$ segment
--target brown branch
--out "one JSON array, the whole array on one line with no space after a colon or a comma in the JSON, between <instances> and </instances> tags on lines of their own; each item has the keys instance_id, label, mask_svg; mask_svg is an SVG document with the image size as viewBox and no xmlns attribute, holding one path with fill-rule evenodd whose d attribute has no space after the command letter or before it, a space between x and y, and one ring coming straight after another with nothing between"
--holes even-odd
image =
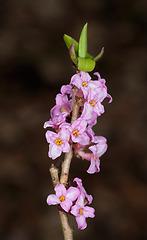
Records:
<instances>
[{"instance_id":1,"label":"brown branch","mask_svg":"<svg viewBox=\"0 0 147 240\"><path fill-rule=\"evenodd\" d=\"M64 235L64 240L73 240L73 233L69 224L68 218L66 213L64 212L59 211L61 221L63 233Z\"/></svg>"},{"instance_id":2,"label":"brown branch","mask_svg":"<svg viewBox=\"0 0 147 240\"><path fill-rule=\"evenodd\" d=\"M54 164L52 164L50 169L49 169L51 176L54 187L58 184L60 184L59 179L58 172L58 168L55 167Z\"/></svg>"},{"instance_id":3,"label":"brown branch","mask_svg":"<svg viewBox=\"0 0 147 240\"><path fill-rule=\"evenodd\" d=\"M65 153L65 158L62 164L62 170L60 179L60 183L64 184L65 185L67 184L69 172L70 165L73 154L72 146L71 145L71 150L67 153Z\"/></svg>"}]
</instances>

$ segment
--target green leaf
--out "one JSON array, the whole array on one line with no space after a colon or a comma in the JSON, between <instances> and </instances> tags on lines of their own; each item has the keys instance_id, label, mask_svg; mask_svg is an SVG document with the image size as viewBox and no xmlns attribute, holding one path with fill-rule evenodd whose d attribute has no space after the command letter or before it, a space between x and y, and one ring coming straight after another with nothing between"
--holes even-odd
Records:
<instances>
[{"instance_id":1,"label":"green leaf","mask_svg":"<svg viewBox=\"0 0 147 240\"><path fill-rule=\"evenodd\" d=\"M86 56L87 59L94 59L94 58L91 54L87 53Z\"/></svg>"},{"instance_id":2,"label":"green leaf","mask_svg":"<svg viewBox=\"0 0 147 240\"><path fill-rule=\"evenodd\" d=\"M72 61L73 61L75 65L77 65L77 61L76 54L74 50L74 42L73 42L69 49L69 53Z\"/></svg>"},{"instance_id":3,"label":"green leaf","mask_svg":"<svg viewBox=\"0 0 147 240\"><path fill-rule=\"evenodd\" d=\"M86 23L83 28L80 36L79 43L79 55L78 53L79 57L84 58L86 58L87 52L87 23Z\"/></svg>"},{"instance_id":4,"label":"green leaf","mask_svg":"<svg viewBox=\"0 0 147 240\"><path fill-rule=\"evenodd\" d=\"M93 59L95 62L101 58L104 52L104 46L101 50L101 52Z\"/></svg>"},{"instance_id":5,"label":"green leaf","mask_svg":"<svg viewBox=\"0 0 147 240\"><path fill-rule=\"evenodd\" d=\"M89 72L91 72L95 67L95 61L91 60L92 59L88 59L80 58L79 56L78 61L78 70Z\"/></svg>"},{"instance_id":6,"label":"green leaf","mask_svg":"<svg viewBox=\"0 0 147 240\"><path fill-rule=\"evenodd\" d=\"M64 34L63 38L65 42L68 49L70 48L73 43L74 43L74 49L76 53L78 53L78 49L79 45L77 41L71 37L65 34Z\"/></svg>"}]
</instances>

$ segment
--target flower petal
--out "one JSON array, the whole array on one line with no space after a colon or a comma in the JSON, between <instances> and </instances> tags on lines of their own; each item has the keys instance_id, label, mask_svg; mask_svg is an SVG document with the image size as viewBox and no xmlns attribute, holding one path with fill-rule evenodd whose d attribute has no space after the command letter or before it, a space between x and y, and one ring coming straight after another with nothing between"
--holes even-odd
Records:
<instances>
[{"instance_id":1,"label":"flower petal","mask_svg":"<svg viewBox=\"0 0 147 240\"><path fill-rule=\"evenodd\" d=\"M69 143L67 142L64 143L62 148L63 152L69 152L71 148Z\"/></svg>"},{"instance_id":2,"label":"flower petal","mask_svg":"<svg viewBox=\"0 0 147 240\"><path fill-rule=\"evenodd\" d=\"M70 135L70 134L69 130L65 128L66 129L62 129L62 127L58 135L62 140L69 141Z\"/></svg>"},{"instance_id":3,"label":"flower petal","mask_svg":"<svg viewBox=\"0 0 147 240\"><path fill-rule=\"evenodd\" d=\"M62 151L61 152L61 148L59 148L56 144L52 144L52 142L49 146L49 157L53 159L54 159L60 156Z\"/></svg>"},{"instance_id":4,"label":"flower petal","mask_svg":"<svg viewBox=\"0 0 147 240\"><path fill-rule=\"evenodd\" d=\"M78 197L80 193L79 189L74 187L70 187L67 191L66 198L71 199L73 201L75 201Z\"/></svg>"},{"instance_id":5,"label":"flower petal","mask_svg":"<svg viewBox=\"0 0 147 240\"><path fill-rule=\"evenodd\" d=\"M60 203L60 201L58 197L54 194L50 194L47 198L47 200L46 200L48 205L55 205Z\"/></svg>"},{"instance_id":6,"label":"flower petal","mask_svg":"<svg viewBox=\"0 0 147 240\"><path fill-rule=\"evenodd\" d=\"M87 206L86 205L83 209L83 214L85 218L89 218L87 217L93 218L96 216L94 215L95 209L91 207Z\"/></svg>"},{"instance_id":7,"label":"flower petal","mask_svg":"<svg viewBox=\"0 0 147 240\"><path fill-rule=\"evenodd\" d=\"M66 212L70 212L69 211L72 205L72 201L69 199L65 199L64 201L60 203L60 205Z\"/></svg>"},{"instance_id":8,"label":"flower petal","mask_svg":"<svg viewBox=\"0 0 147 240\"><path fill-rule=\"evenodd\" d=\"M98 152L98 156L100 157L106 152L107 148L107 143L99 143L101 144L97 144Z\"/></svg>"},{"instance_id":9,"label":"flower petal","mask_svg":"<svg viewBox=\"0 0 147 240\"><path fill-rule=\"evenodd\" d=\"M77 86L79 89L81 87L82 81L80 76L78 75L80 74L74 74L71 79L71 80L70 84L73 85Z\"/></svg>"},{"instance_id":10,"label":"flower petal","mask_svg":"<svg viewBox=\"0 0 147 240\"><path fill-rule=\"evenodd\" d=\"M97 170L94 159L92 157L91 163L87 171L89 174L94 174Z\"/></svg>"},{"instance_id":11,"label":"flower petal","mask_svg":"<svg viewBox=\"0 0 147 240\"><path fill-rule=\"evenodd\" d=\"M71 214L75 215L73 216L78 216L79 215L79 211L80 207L79 205L74 205L71 210Z\"/></svg>"},{"instance_id":12,"label":"flower petal","mask_svg":"<svg viewBox=\"0 0 147 240\"><path fill-rule=\"evenodd\" d=\"M86 228L87 226L86 220L84 216L83 215L79 215L76 217L76 221L78 225L78 229L81 229L82 230Z\"/></svg>"},{"instance_id":13,"label":"flower petal","mask_svg":"<svg viewBox=\"0 0 147 240\"><path fill-rule=\"evenodd\" d=\"M66 191L67 191L64 185L62 184L57 184L55 188L54 189L58 198L60 198L62 196L66 196Z\"/></svg>"},{"instance_id":14,"label":"flower petal","mask_svg":"<svg viewBox=\"0 0 147 240\"><path fill-rule=\"evenodd\" d=\"M100 159L98 157L95 162L95 166L97 170L95 171L98 172L100 171Z\"/></svg>"},{"instance_id":15,"label":"flower petal","mask_svg":"<svg viewBox=\"0 0 147 240\"><path fill-rule=\"evenodd\" d=\"M82 193L78 198L77 202L75 203L81 207L79 208L83 208L84 206L84 196L83 198Z\"/></svg>"},{"instance_id":16,"label":"flower petal","mask_svg":"<svg viewBox=\"0 0 147 240\"><path fill-rule=\"evenodd\" d=\"M48 130L45 135L48 143L50 143L54 141L57 135L57 134L53 132Z\"/></svg>"}]
</instances>

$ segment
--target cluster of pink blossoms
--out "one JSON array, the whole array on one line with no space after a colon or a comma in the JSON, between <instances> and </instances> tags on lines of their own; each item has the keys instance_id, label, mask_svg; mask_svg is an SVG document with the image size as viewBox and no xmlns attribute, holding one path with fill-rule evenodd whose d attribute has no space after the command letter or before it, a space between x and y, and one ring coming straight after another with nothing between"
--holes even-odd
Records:
<instances>
[{"instance_id":1,"label":"cluster of pink blossoms","mask_svg":"<svg viewBox=\"0 0 147 240\"><path fill-rule=\"evenodd\" d=\"M70 213L76 217L77 225L78 223L78 228L82 230L86 228L87 227L86 218L91 217L89 218L94 218L94 212L95 212L94 208L87 206L85 206L85 202L89 204L91 204L92 200L93 199L91 195L88 195L84 188L82 184L82 180L78 178L75 178L74 180L77 184L79 186L75 187L69 187L67 191L65 187L63 184L56 185L55 189L56 194L51 194L47 197L47 201L48 205L55 205L59 204L60 206L65 212Z\"/></svg>"},{"instance_id":2,"label":"cluster of pink blossoms","mask_svg":"<svg viewBox=\"0 0 147 240\"><path fill-rule=\"evenodd\" d=\"M87 72L80 71L80 72L72 76L71 80L69 85L63 85L61 88L61 93L56 95L56 104L51 110L51 119L44 124L44 128L51 127L55 130L55 132L47 130L46 134L46 138L49 145L49 152L48 154L50 158L55 159L60 156L63 151L65 153L70 151L72 145L76 157L84 159L90 161L90 165L87 171L88 173L92 174L100 171L100 157L106 152L107 148L107 142L106 138L99 136L95 136L94 132L92 128L97 122L97 117L101 116L104 112L104 105L103 107L102 102L106 97L110 98L109 103L112 101L112 97L107 93L107 88L105 84L105 80L101 78L99 73L94 73L98 78L98 80L92 80L90 76ZM87 203L91 204L92 196L87 195L85 190L83 187L80 179L76 178L75 180L79 186L77 188L71 187L67 190L63 184L57 185L55 188L56 195L48 195L47 202L49 205L54 204L60 204L60 205L64 211L69 212L75 216L78 224L78 228L83 229L86 227L85 217L94 217L94 209L85 205L84 202L85 196L87 199ZM75 85L77 89L76 100L79 105L79 114L77 119L71 124L73 91L71 90Z\"/></svg>"}]
</instances>

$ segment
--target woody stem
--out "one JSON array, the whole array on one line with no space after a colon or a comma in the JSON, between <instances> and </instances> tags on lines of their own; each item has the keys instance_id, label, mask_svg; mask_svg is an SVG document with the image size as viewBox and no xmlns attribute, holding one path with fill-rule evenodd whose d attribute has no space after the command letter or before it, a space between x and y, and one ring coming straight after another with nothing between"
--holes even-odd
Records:
<instances>
[{"instance_id":1,"label":"woody stem","mask_svg":"<svg viewBox=\"0 0 147 240\"><path fill-rule=\"evenodd\" d=\"M69 171L72 158L73 154L73 149L72 151L73 146L71 144L71 148L69 152L67 153L65 153L65 157L63 162L62 164L62 168L60 180L60 183L66 185L68 180ZM59 211L62 227L64 236L64 240L73 240L73 235L72 230L69 224L68 217L67 219L67 214L64 212ZM74 86L73 91L73 99L72 114L71 125L78 117L79 107L76 102L76 96L78 89L78 88Z\"/></svg>"}]
</instances>

